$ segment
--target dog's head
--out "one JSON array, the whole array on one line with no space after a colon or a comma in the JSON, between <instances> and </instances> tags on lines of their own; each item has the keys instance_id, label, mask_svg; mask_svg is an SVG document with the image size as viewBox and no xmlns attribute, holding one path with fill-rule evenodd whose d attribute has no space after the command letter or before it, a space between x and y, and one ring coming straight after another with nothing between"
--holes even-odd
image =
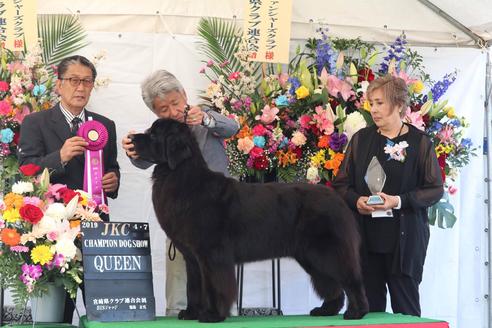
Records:
<instances>
[{"instance_id":1,"label":"dog's head","mask_svg":"<svg viewBox=\"0 0 492 328\"><path fill-rule=\"evenodd\" d=\"M170 169L174 170L182 161L191 158L192 154L192 143L194 140L190 130L187 125L170 119L157 119L145 133L131 135L130 137L135 147L135 150L141 159L157 164L167 163Z\"/></svg>"}]
</instances>

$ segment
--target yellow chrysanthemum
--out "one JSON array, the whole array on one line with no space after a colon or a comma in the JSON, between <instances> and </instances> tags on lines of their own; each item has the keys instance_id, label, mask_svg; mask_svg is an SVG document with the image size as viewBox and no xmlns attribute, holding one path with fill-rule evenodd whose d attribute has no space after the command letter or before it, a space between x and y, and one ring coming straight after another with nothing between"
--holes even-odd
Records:
<instances>
[{"instance_id":1,"label":"yellow chrysanthemum","mask_svg":"<svg viewBox=\"0 0 492 328\"><path fill-rule=\"evenodd\" d=\"M411 90L412 88L413 93L419 94L422 93L423 89L424 89L424 85L422 81L418 80L411 85Z\"/></svg>"},{"instance_id":2,"label":"yellow chrysanthemum","mask_svg":"<svg viewBox=\"0 0 492 328\"><path fill-rule=\"evenodd\" d=\"M18 209L12 208L7 210L3 212L3 218L6 222L13 223L14 223L20 219L20 214Z\"/></svg>"},{"instance_id":3,"label":"yellow chrysanthemum","mask_svg":"<svg viewBox=\"0 0 492 328\"><path fill-rule=\"evenodd\" d=\"M362 105L362 108L368 112L370 112L371 108L370 104L368 100L365 100Z\"/></svg>"},{"instance_id":4,"label":"yellow chrysanthemum","mask_svg":"<svg viewBox=\"0 0 492 328\"><path fill-rule=\"evenodd\" d=\"M31 258L33 262L33 263L43 265L51 261L53 257L53 253L51 251L49 246L45 245L37 245L39 246L34 247L31 252Z\"/></svg>"},{"instance_id":5,"label":"yellow chrysanthemum","mask_svg":"<svg viewBox=\"0 0 492 328\"><path fill-rule=\"evenodd\" d=\"M302 99L307 97L308 95L309 97L309 89L304 86L300 86L295 92L296 93L297 99Z\"/></svg>"},{"instance_id":6,"label":"yellow chrysanthemum","mask_svg":"<svg viewBox=\"0 0 492 328\"><path fill-rule=\"evenodd\" d=\"M18 209L23 206L23 197L24 196L14 193L11 192L4 196L4 203L7 209L16 208Z\"/></svg>"}]
</instances>

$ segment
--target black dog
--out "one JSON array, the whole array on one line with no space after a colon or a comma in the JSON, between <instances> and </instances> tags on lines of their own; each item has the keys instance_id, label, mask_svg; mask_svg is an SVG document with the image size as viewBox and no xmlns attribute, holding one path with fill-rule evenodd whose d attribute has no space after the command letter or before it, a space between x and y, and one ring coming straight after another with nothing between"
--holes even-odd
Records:
<instances>
[{"instance_id":1,"label":"black dog","mask_svg":"<svg viewBox=\"0 0 492 328\"><path fill-rule=\"evenodd\" d=\"M187 125L172 120L158 119L146 133L132 135L136 151L141 158L157 164L153 173L153 204L159 223L184 256L187 272L187 309L180 312L179 318L209 322L223 321L228 314L236 296L237 289L234 270L234 264L280 257L294 257L311 277L314 289L324 300L323 305L312 310L310 315L337 315L344 303L344 290L348 298L348 306L344 319L360 319L368 312L368 306L362 282L359 255L360 239L354 217L345 203L332 189L319 185L274 183L260 184L242 183L208 169L196 141Z\"/></svg>"}]
</instances>

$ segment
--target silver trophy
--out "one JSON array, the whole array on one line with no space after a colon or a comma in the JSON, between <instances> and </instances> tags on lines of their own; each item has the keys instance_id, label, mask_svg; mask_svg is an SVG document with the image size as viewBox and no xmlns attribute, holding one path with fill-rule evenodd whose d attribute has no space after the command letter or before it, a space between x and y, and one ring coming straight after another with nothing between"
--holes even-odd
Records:
<instances>
[{"instance_id":1,"label":"silver trophy","mask_svg":"<svg viewBox=\"0 0 492 328\"><path fill-rule=\"evenodd\" d=\"M380 196L376 194L382 191L386 180L386 175L381 165L376 156L373 156L368 166L365 177L366 182L372 195L368 199L366 203L369 205L379 205L384 204L384 199Z\"/></svg>"}]
</instances>

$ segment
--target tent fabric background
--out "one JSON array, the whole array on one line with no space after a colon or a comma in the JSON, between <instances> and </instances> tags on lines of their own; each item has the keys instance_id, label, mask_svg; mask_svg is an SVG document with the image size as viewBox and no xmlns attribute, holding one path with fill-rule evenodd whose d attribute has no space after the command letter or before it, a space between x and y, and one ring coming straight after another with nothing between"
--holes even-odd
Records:
<instances>
[{"instance_id":1,"label":"tent fabric background","mask_svg":"<svg viewBox=\"0 0 492 328\"><path fill-rule=\"evenodd\" d=\"M487 51L452 46L458 44L471 44L469 38L413 0L398 0L398 11L394 11L395 1L373 0L370 5L364 0L334 1L322 5L319 1L308 0L300 1L294 0L292 38L297 39L314 36L316 25L309 20L327 22L332 35L347 37L361 36L367 40L390 42L404 29L410 42L419 43L452 45L448 48L438 47L413 48L423 54L426 70L434 80L439 80L448 72L458 69L458 78L444 97L456 108L456 112L467 117L471 125L466 134L479 148L470 165L462 171L457 184L459 192L452 200L459 220L452 230L444 230L432 227L429 249L421 288L422 316L449 321L452 328L486 327L488 303L484 297L488 292L488 272L483 262L488 261L487 248L487 216L485 184L485 162L481 147L485 135L484 104ZM136 3L128 0L112 1L80 1L38 0L39 14L79 12L91 44L79 53L89 58L101 50L107 51L107 58L98 65L99 76L112 78L109 87L94 90L88 108L113 119L117 127L119 160L122 175L119 198L110 202L112 221L141 221L150 222L157 315L163 315L165 307L164 290L165 257L168 253L164 248L165 235L157 224L151 202L150 170L143 171L132 166L120 145L121 138L130 130L143 131L155 120L154 114L146 108L140 96L140 81L154 70L162 68L170 70L181 80L188 93L190 103L197 103L199 90L205 88L207 81L198 72L204 59L197 53L196 23L200 17L210 15L228 18L241 17L243 1L194 0L179 1L147 0ZM294 261L284 258L281 262L282 272L282 308L285 314L305 314L320 302L310 286L309 278ZM245 265L245 285L243 306L271 306L271 265L269 261ZM468 22L479 26L476 31L489 38L486 29L492 10L492 2L488 0L474 0L465 4L474 8L475 19L467 18ZM445 1L439 0L436 4L451 5ZM466 9L457 14L471 14Z\"/></svg>"}]
</instances>

